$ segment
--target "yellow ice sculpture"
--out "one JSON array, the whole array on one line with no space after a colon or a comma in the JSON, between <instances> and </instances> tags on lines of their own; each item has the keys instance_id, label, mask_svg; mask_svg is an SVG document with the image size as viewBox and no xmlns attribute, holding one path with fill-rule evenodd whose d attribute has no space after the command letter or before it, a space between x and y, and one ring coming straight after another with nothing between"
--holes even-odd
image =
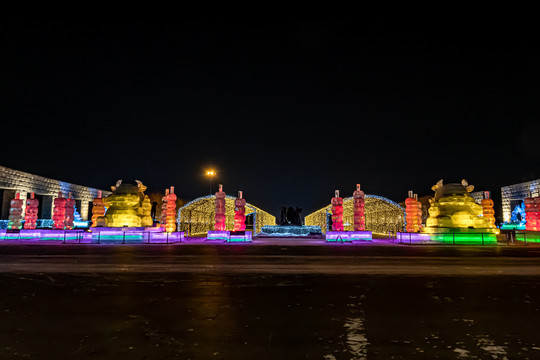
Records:
<instances>
[{"instance_id":1,"label":"yellow ice sculpture","mask_svg":"<svg viewBox=\"0 0 540 360\"><path fill-rule=\"evenodd\" d=\"M468 185L467 180L462 180L461 184L453 183L443 185L442 179L431 188L435 193L434 197L430 200L429 216L426 222L426 226L422 232L434 233L447 231L452 228L461 228L478 229L484 232L498 233L498 229L495 226L487 217L483 216L482 206L476 203L469 193L474 189L474 185Z\"/></svg>"},{"instance_id":2,"label":"yellow ice sculpture","mask_svg":"<svg viewBox=\"0 0 540 360\"><path fill-rule=\"evenodd\" d=\"M149 197L145 195L141 205L139 208L139 215L141 218L141 226L146 227L152 227L153 225L153 220L151 216L151 210L152 206Z\"/></svg>"},{"instance_id":3,"label":"yellow ice sculpture","mask_svg":"<svg viewBox=\"0 0 540 360\"><path fill-rule=\"evenodd\" d=\"M149 224L147 217L146 219L145 211L147 207L144 203L145 198L144 191L147 187L137 180L137 185L131 184L126 184L119 180L115 186L111 186L113 193L103 199L103 203L107 207L107 211L105 215L107 227L139 227ZM144 206L142 212L138 212L140 206Z\"/></svg>"}]
</instances>

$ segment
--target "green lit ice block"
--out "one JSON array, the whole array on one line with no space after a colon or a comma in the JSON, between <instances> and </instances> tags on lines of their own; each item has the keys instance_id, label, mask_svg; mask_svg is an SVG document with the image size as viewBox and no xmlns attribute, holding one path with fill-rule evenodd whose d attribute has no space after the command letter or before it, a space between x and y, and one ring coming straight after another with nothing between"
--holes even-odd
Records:
<instances>
[{"instance_id":1,"label":"green lit ice block","mask_svg":"<svg viewBox=\"0 0 540 360\"><path fill-rule=\"evenodd\" d=\"M515 236L515 240L520 241L533 242L535 243L540 242L540 231L528 231L522 230L524 231L516 231Z\"/></svg>"},{"instance_id":2,"label":"green lit ice block","mask_svg":"<svg viewBox=\"0 0 540 360\"><path fill-rule=\"evenodd\" d=\"M483 245L490 244L497 244L497 235L498 229L486 228L481 229L459 228L424 228L422 232L429 234L431 238L431 241L435 242L453 244Z\"/></svg>"}]
</instances>

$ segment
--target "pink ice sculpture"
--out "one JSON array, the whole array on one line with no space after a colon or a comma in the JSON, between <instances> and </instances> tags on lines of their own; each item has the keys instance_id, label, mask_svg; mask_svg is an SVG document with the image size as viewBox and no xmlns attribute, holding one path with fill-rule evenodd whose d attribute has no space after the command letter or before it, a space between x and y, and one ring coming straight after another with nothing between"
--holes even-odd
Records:
<instances>
[{"instance_id":1,"label":"pink ice sculpture","mask_svg":"<svg viewBox=\"0 0 540 360\"><path fill-rule=\"evenodd\" d=\"M225 202L226 193L222 191L223 187L220 183L219 187L219 191L215 193L215 230L220 231L226 231L226 206L225 208L226 200Z\"/></svg>"},{"instance_id":2,"label":"pink ice sculpture","mask_svg":"<svg viewBox=\"0 0 540 360\"><path fill-rule=\"evenodd\" d=\"M332 212L332 231L344 231L343 220L343 199L339 195L339 190L335 190L335 197L331 198Z\"/></svg>"},{"instance_id":3,"label":"pink ice sculpture","mask_svg":"<svg viewBox=\"0 0 540 360\"><path fill-rule=\"evenodd\" d=\"M72 230L74 226L73 220L74 222L75 205L75 201L72 197L71 193L72 192L68 193L68 198L66 198L65 205L65 216L64 223L65 229Z\"/></svg>"},{"instance_id":4,"label":"pink ice sculpture","mask_svg":"<svg viewBox=\"0 0 540 360\"><path fill-rule=\"evenodd\" d=\"M238 197L235 201L234 231L245 231L246 227L245 222L246 217L245 214L245 206L246 202L244 198L242 196L242 191L238 191Z\"/></svg>"},{"instance_id":5,"label":"pink ice sculpture","mask_svg":"<svg viewBox=\"0 0 540 360\"><path fill-rule=\"evenodd\" d=\"M356 184L356 191L353 192L353 217L354 221L353 228L354 231L365 231L365 196L364 192L360 188L360 184Z\"/></svg>"},{"instance_id":6,"label":"pink ice sculpture","mask_svg":"<svg viewBox=\"0 0 540 360\"><path fill-rule=\"evenodd\" d=\"M26 202L25 217L24 229L35 229L36 227L36 222L38 218L38 210L39 200L35 199L35 195L34 192L32 192L29 199L28 198Z\"/></svg>"},{"instance_id":7,"label":"pink ice sculpture","mask_svg":"<svg viewBox=\"0 0 540 360\"><path fill-rule=\"evenodd\" d=\"M62 197L62 192L60 191L57 198L55 198L53 204L54 204L53 215L53 222L54 220L53 228L59 230L63 230L65 226L65 216L66 208L65 210L66 204L66 199Z\"/></svg>"}]
</instances>

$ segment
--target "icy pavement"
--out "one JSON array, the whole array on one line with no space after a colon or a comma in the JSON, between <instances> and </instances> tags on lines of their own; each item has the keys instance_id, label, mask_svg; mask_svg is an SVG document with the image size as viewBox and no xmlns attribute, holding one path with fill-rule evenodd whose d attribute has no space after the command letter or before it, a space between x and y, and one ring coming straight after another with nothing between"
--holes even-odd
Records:
<instances>
[{"instance_id":1,"label":"icy pavement","mask_svg":"<svg viewBox=\"0 0 540 360\"><path fill-rule=\"evenodd\" d=\"M0 246L0 359L257 359L540 359L540 343L537 329L540 322L540 255L537 249L355 247L221 246L30 246ZM530 269L517 276L507 274L507 270L520 268Z\"/></svg>"}]
</instances>

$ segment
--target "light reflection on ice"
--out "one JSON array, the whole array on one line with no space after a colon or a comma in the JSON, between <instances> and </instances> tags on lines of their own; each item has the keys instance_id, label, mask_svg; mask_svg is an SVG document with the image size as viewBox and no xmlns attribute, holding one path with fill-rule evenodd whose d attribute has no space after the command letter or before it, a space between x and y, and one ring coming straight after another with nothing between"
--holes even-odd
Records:
<instances>
[{"instance_id":1,"label":"light reflection on ice","mask_svg":"<svg viewBox=\"0 0 540 360\"><path fill-rule=\"evenodd\" d=\"M364 331L363 318L348 318L344 326L346 329L347 340L347 344L349 351L354 357L351 357L351 360L363 360L367 359L367 345L369 344L365 335L363 332Z\"/></svg>"}]
</instances>

